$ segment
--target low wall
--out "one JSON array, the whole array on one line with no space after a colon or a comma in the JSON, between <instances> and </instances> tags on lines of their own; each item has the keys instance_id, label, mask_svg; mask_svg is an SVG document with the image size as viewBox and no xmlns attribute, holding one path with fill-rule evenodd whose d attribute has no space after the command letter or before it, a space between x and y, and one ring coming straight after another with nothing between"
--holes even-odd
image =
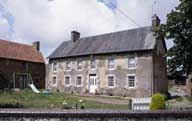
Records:
<instances>
[{"instance_id":1,"label":"low wall","mask_svg":"<svg viewBox=\"0 0 192 121\"><path fill-rule=\"evenodd\" d=\"M137 111L117 110L45 110L25 109L0 109L0 121L85 121L83 120L90 121L139 121L192 121L192 111L152 111L154 112L148 111Z\"/></svg>"}]
</instances>

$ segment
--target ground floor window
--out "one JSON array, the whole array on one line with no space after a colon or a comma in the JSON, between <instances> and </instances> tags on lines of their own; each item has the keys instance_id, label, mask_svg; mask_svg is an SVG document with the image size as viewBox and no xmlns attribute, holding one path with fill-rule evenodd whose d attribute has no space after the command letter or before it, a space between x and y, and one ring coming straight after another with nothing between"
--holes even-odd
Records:
<instances>
[{"instance_id":1,"label":"ground floor window","mask_svg":"<svg viewBox=\"0 0 192 121\"><path fill-rule=\"evenodd\" d=\"M108 76L108 85L109 87L113 87L115 84L114 76Z\"/></svg>"},{"instance_id":2,"label":"ground floor window","mask_svg":"<svg viewBox=\"0 0 192 121\"><path fill-rule=\"evenodd\" d=\"M77 78L76 82L77 86L83 85L82 84L82 76L77 76Z\"/></svg>"},{"instance_id":3,"label":"ground floor window","mask_svg":"<svg viewBox=\"0 0 192 121\"><path fill-rule=\"evenodd\" d=\"M65 85L70 85L70 76L65 76Z\"/></svg>"},{"instance_id":4,"label":"ground floor window","mask_svg":"<svg viewBox=\"0 0 192 121\"><path fill-rule=\"evenodd\" d=\"M55 76L53 76L52 81L52 85L55 86L57 85L57 77Z\"/></svg>"},{"instance_id":5,"label":"ground floor window","mask_svg":"<svg viewBox=\"0 0 192 121\"><path fill-rule=\"evenodd\" d=\"M135 87L135 76L128 76L128 86L131 87Z\"/></svg>"}]
</instances>

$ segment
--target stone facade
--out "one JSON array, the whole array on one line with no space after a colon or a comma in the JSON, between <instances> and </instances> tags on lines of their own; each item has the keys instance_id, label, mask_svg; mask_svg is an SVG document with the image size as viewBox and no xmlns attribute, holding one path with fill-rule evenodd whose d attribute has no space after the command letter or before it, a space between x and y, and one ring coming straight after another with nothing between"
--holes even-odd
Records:
<instances>
[{"instance_id":1,"label":"stone facade","mask_svg":"<svg viewBox=\"0 0 192 121\"><path fill-rule=\"evenodd\" d=\"M69 58L57 59L50 59L49 62L47 74L48 74L47 81L47 88L50 90L58 90L67 92L90 93L90 76L94 75L96 78L96 88L94 94L101 94L114 95L134 97L150 97L153 93L158 92L166 92L168 89L168 84L166 73L166 58L162 57L165 51L164 48L157 46L155 50L151 51L143 51L127 53L105 54L106 55L85 56ZM108 66L108 61L110 58L114 58L114 68L109 70ZM129 68L128 63L130 58L134 58L135 62L135 68ZM92 58L96 58L96 69L92 70L90 65ZM130 87L129 83L128 76L134 76L134 86ZM77 63L80 59L82 62L82 70L80 71L77 70ZM109 81L108 76L112 76L114 80L114 86L109 86ZM80 76L82 80L82 84L77 86L77 77ZM65 80L67 75L70 79L70 84L66 86ZM71 62L69 71L66 70L66 63ZM55 72L53 69L54 64L57 64L57 69ZM56 77L56 81L53 85L53 77ZM162 43L158 44L161 45Z\"/></svg>"}]
</instances>

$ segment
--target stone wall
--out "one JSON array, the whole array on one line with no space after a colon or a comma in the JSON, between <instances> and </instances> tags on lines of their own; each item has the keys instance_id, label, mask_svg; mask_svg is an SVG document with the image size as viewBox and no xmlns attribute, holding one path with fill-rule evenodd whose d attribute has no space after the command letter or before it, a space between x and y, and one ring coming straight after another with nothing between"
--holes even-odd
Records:
<instances>
[{"instance_id":1,"label":"stone wall","mask_svg":"<svg viewBox=\"0 0 192 121\"><path fill-rule=\"evenodd\" d=\"M118 110L37 110L21 109L17 110L9 109L1 109L0 112L0 120L3 121L191 121L192 117L192 111L143 111L138 111Z\"/></svg>"},{"instance_id":2,"label":"stone wall","mask_svg":"<svg viewBox=\"0 0 192 121\"><path fill-rule=\"evenodd\" d=\"M158 64L165 60L159 60L157 59L162 59L157 57L152 54L152 51L146 51L148 52L142 51L144 52L134 53L128 53L114 54L102 55L94 56L96 59L97 64L96 69L97 70L91 70L90 67L90 61L92 57L93 56L83 56L79 58L78 57L74 58L58 59L50 60L49 63L48 79L47 80L48 89L53 90L57 90L69 92L77 92L82 93L89 92L89 75L92 74L96 74L97 76L97 93L100 94L106 94L123 96L136 97L150 97L152 94L152 86L154 78L159 77L164 77L167 71L162 69L159 74L159 69L155 68L153 68L153 62L161 66L165 66L167 65ZM128 85L128 75L135 75L136 86L133 88L129 88ZM131 57L135 57L136 61L136 68L134 69L128 69L128 59ZM111 70L108 69L108 58L113 57L115 61L115 68ZM113 75L115 78L115 86L113 87L109 87L108 84L108 75ZM78 75L82 75L83 85L81 86L76 87L76 78ZM83 63L83 70L81 71L77 71L77 61L82 59ZM71 82L70 86L66 86L64 82L65 81L64 79L67 74L71 77ZM72 62L71 63L71 68L73 68L69 71L65 70L66 65L66 61ZM52 67L54 62L58 63L58 70L57 72L53 72ZM52 79L53 75L57 77L57 85L52 86ZM164 81L157 81L160 83L155 83L154 87L158 87ZM161 89L161 85L156 91L160 91L164 89L165 88ZM155 73L152 72L156 69ZM165 87L167 86L163 84L164 88ZM156 76L152 75L156 73ZM157 66L160 68L162 67Z\"/></svg>"},{"instance_id":3,"label":"stone wall","mask_svg":"<svg viewBox=\"0 0 192 121\"><path fill-rule=\"evenodd\" d=\"M166 92L168 91L168 87L167 70L167 66L165 53L166 53L165 47L163 45L163 41L161 40L156 40L158 41L156 46L153 52L153 93L161 92L161 93Z\"/></svg>"}]
</instances>

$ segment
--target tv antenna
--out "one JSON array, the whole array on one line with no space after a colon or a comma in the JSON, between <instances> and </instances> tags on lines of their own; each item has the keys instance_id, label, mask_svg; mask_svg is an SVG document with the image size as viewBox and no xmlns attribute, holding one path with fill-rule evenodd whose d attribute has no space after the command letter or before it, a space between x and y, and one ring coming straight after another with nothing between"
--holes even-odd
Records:
<instances>
[{"instance_id":1,"label":"tv antenna","mask_svg":"<svg viewBox=\"0 0 192 121\"><path fill-rule=\"evenodd\" d=\"M155 10L155 5L157 4L157 0L154 0L152 4L152 17L155 13L156 15Z\"/></svg>"}]
</instances>

